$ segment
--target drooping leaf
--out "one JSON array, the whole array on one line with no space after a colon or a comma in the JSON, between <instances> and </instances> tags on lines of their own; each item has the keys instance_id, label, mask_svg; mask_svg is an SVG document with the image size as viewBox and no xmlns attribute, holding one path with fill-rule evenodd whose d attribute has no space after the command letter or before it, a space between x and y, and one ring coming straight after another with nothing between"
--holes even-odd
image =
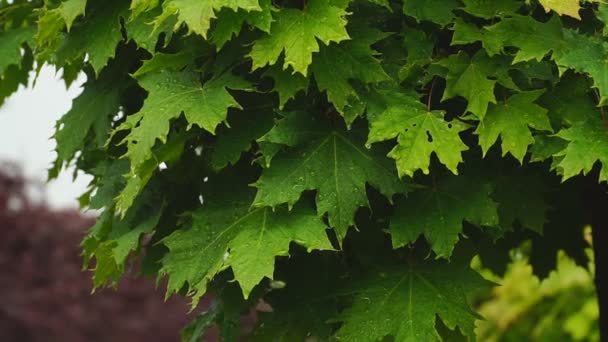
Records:
<instances>
[{"instance_id":1,"label":"drooping leaf","mask_svg":"<svg viewBox=\"0 0 608 342\"><path fill-rule=\"evenodd\" d=\"M294 97L299 92L306 89L309 83L309 79L298 73L293 73L291 68L284 71L280 65L276 64L271 66L264 72L263 76L272 78L274 82L274 86L273 90L278 94L279 100L279 108L282 110L287 102Z\"/></svg>"},{"instance_id":2,"label":"drooping leaf","mask_svg":"<svg viewBox=\"0 0 608 342\"><path fill-rule=\"evenodd\" d=\"M544 225L547 220L547 214L549 206L545 199L547 188L546 180L536 172L519 168L510 172L505 172L494 177L492 198L498 203L498 212L500 219L500 225L503 231L509 231L513 229L513 225L517 222L523 227L530 229L542 235Z\"/></svg>"},{"instance_id":3,"label":"drooping leaf","mask_svg":"<svg viewBox=\"0 0 608 342\"><path fill-rule=\"evenodd\" d=\"M309 0L304 10L294 9L282 9L274 14L274 21L271 26L270 33L254 43L250 56L253 61L253 69L275 64L284 51L284 59L283 68L287 69L290 65L295 72L306 76L308 68L312 61L312 54L320 51L317 39L327 45L331 42L337 43L350 38L345 28L346 24L344 17L348 14L343 7L338 7L339 0L330 1L324 0Z\"/></svg>"},{"instance_id":4,"label":"drooping leaf","mask_svg":"<svg viewBox=\"0 0 608 342\"><path fill-rule=\"evenodd\" d=\"M231 267L246 299L252 290L264 277L273 278L274 261L276 256L288 255L290 242L295 242L309 249L333 249L324 232L327 227L310 210L298 207L289 212L284 208L274 211L269 207L250 209L251 196L232 195L227 197L229 201L215 202L210 198L202 208L193 213L192 227L187 230L179 230L162 241L170 250L163 260L163 266L159 274L169 275L168 293L179 291L184 284L188 284L188 294L193 297L193 305L206 291L207 283L221 270Z\"/></svg>"},{"instance_id":5,"label":"drooping leaf","mask_svg":"<svg viewBox=\"0 0 608 342\"><path fill-rule=\"evenodd\" d=\"M242 153L247 151L251 148L252 142L259 138L272 128L274 115L272 111L261 109L260 110L243 112L230 116L228 120L230 127L220 127L218 130L218 138L214 146L211 156L211 164L214 169L220 170L229 165L234 165L240 158Z\"/></svg>"},{"instance_id":6,"label":"drooping leaf","mask_svg":"<svg viewBox=\"0 0 608 342\"><path fill-rule=\"evenodd\" d=\"M554 58L559 67L575 69L575 71L588 74L593 80L593 86L597 88L599 92L599 105L606 105L608 102L608 47L606 42L601 41L595 37L576 33L567 29L564 33L563 48L555 51Z\"/></svg>"},{"instance_id":7,"label":"drooping leaf","mask_svg":"<svg viewBox=\"0 0 608 342\"><path fill-rule=\"evenodd\" d=\"M130 7L130 9L132 12L132 17L136 17L143 13L151 10L159 6L159 0L132 0Z\"/></svg>"},{"instance_id":8,"label":"drooping leaf","mask_svg":"<svg viewBox=\"0 0 608 342\"><path fill-rule=\"evenodd\" d=\"M136 114L128 118L126 122L121 125L120 130L131 130L128 136L122 141L127 145L128 149L126 156L131 162L131 167L133 171L151 157L151 150L158 138L161 142L166 142L170 120L179 117L183 112L190 125L196 125L212 133L221 122L225 121L228 108L242 108L226 89L249 89L249 83L227 72L201 84L198 73L191 71L176 72L172 71L160 71L162 72L145 74L138 80L140 85L149 93L142 109Z\"/></svg>"},{"instance_id":9,"label":"drooping leaf","mask_svg":"<svg viewBox=\"0 0 608 342\"><path fill-rule=\"evenodd\" d=\"M494 92L495 85L497 81L493 78L496 68L484 52L479 52L471 59L464 51L457 54L449 56L438 64L448 69L446 80L446 88L442 97L442 101L458 96L462 96L468 101L467 110L476 115L480 120L484 119L489 103L496 103Z\"/></svg>"},{"instance_id":10,"label":"drooping leaf","mask_svg":"<svg viewBox=\"0 0 608 342\"><path fill-rule=\"evenodd\" d=\"M206 38L209 29L211 25L211 20L217 17L215 12L223 8L229 8L235 11L242 9L246 11L260 11L261 8L257 0L215 0L203 1L181 0L168 0L163 3L163 14L159 17L163 20L171 15L177 15L178 21L175 26L177 30L184 22L188 27L189 32L199 34Z\"/></svg>"},{"instance_id":11,"label":"drooping leaf","mask_svg":"<svg viewBox=\"0 0 608 342\"><path fill-rule=\"evenodd\" d=\"M413 342L424 341L442 341L435 327L437 319L450 329L457 328L470 338L474 338L474 323L478 316L471 308L467 299L468 294L485 288L490 284L464 264L450 264L443 261L421 261L415 264L384 267L374 272L354 285L356 293L352 305L338 316L338 320L345 322L337 333L338 340L370 342L381 340L388 336L393 337L395 341Z\"/></svg>"},{"instance_id":12,"label":"drooping leaf","mask_svg":"<svg viewBox=\"0 0 608 342\"><path fill-rule=\"evenodd\" d=\"M269 33L273 19L272 14L273 7L272 6L271 0L259 0L260 4L260 11L249 11L242 9L235 11L231 9L227 8L223 10L218 14L219 18L216 23L211 32L211 40L216 44L218 49L221 49L227 42L231 40L234 35L238 35L244 23L259 29L264 32Z\"/></svg>"},{"instance_id":13,"label":"drooping leaf","mask_svg":"<svg viewBox=\"0 0 608 342\"><path fill-rule=\"evenodd\" d=\"M77 151L81 151L86 148L103 147L111 131L111 119L119 112L123 91L134 84L134 80L127 76L127 72L129 65L125 63L112 62L110 66L104 69L97 79L90 79L83 85L84 89L82 93L74 99L71 109L58 120L56 126L56 132L54 136L57 142L57 158L54 166L58 171L72 160ZM91 139L87 139L89 135Z\"/></svg>"},{"instance_id":14,"label":"drooping leaf","mask_svg":"<svg viewBox=\"0 0 608 342\"><path fill-rule=\"evenodd\" d=\"M314 57L311 69L319 88L327 92L329 101L333 103L337 110L342 113L348 104L351 97L357 97L357 93L350 82L354 80L363 83L374 83L389 80L390 78L383 69L379 62L374 56L374 51L369 47L379 40L385 38L386 34L380 31L360 29L352 34L353 41L345 41L338 44L332 42L329 46L321 48L320 52Z\"/></svg>"},{"instance_id":15,"label":"drooping leaf","mask_svg":"<svg viewBox=\"0 0 608 342\"><path fill-rule=\"evenodd\" d=\"M424 20L433 22L444 26L450 23L455 17L453 10L460 6L457 0L437 0L417 1L407 0L403 2L403 11L405 14L413 17L420 21Z\"/></svg>"},{"instance_id":16,"label":"drooping leaf","mask_svg":"<svg viewBox=\"0 0 608 342\"><path fill-rule=\"evenodd\" d=\"M489 2L484 0L463 0L464 5L463 9L467 12L475 16L486 19L491 19L496 17L500 17L513 14L522 6L522 2L511 0L497 0Z\"/></svg>"},{"instance_id":17,"label":"drooping leaf","mask_svg":"<svg viewBox=\"0 0 608 342\"><path fill-rule=\"evenodd\" d=\"M572 127L564 129L558 132L556 136L569 142L567 147L555 156L564 157L557 165L558 170L562 176L564 181L579 174L588 174L596 163L600 162L602 165L599 175L599 181L608 181L608 148L608 131L603 120L599 117L580 122L575 123Z\"/></svg>"},{"instance_id":18,"label":"drooping leaf","mask_svg":"<svg viewBox=\"0 0 608 342\"><path fill-rule=\"evenodd\" d=\"M30 43L36 30L30 26L25 27L19 28L4 32L0 32L0 48L2 52L0 55L0 79L6 71L9 65L20 65L22 59L21 48L24 43Z\"/></svg>"},{"instance_id":19,"label":"drooping leaf","mask_svg":"<svg viewBox=\"0 0 608 342\"><path fill-rule=\"evenodd\" d=\"M514 63L531 60L542 60L544 56L553 51L558 51L569 48L564 40L563 29L558 17L554 16L550 18L547 22L540 22L529 16L513 15L491 26L487 26L479 30L471 26L462 23L458 25L455 34L453 44L463 44L481 41L486 52L490 56L502 53L506 47L516 47L518 50L513 60Z\"/></svg>"},{"instance_id":20,"label":"drooping leaf","mask_svg":"<svg viewBox=\"0 0 608 342\"><path fill-rule=\"evenodd\" d=\"M552 129L547 112L547 110L534 103L544 91L537 91L523 92L512 96L503 103L497 105L491 104L487 113L483 121L481 121L475 133L479 135L479 142L485 155L489 149L497 140L500 135L502 143L501 144L503 156L510 152L521 164L528 148L534 141L530 128L540 130L551 131Z\"/></svg>"},{"instance_id":21,"label":"drooping leaf","mask_svg":"<svg viewBox=\"0 0 608 342\"><path fill-rule=\"evenodd\" d=\"M99 218L96 224L90 231L83 241L84 253L84 266L87 266L94 257L95 263L93 281L94 288L109 285L115 286L123 273L127 259L130 253L140 248L141 238L144 234L151 233L158 223L162 212L162 201L154 190L150 190L135 204L134 209L122 220L114 215L114 211L110 208Z\"/></svg>"},{"instance_id":22,"label":"drooping leaf","mask_svg":"<svg viewBox=\"0 0 608 342\"><path fill-rule=\"evenodd\" d=\"M396 202L395 212L390 221L390 231L395 248L414 243L422 234L438 257L449 258L463 228L463 221L482 226L496 226L499 222L496 202L491 198L492 185L470 176L449 176L451 177L434 182L426 188L417 191L407 197Z\"/></svg>"},{"instance_id":23,"label":"drooping leaf","mask_svg":"<svg viewBox=\"0 0 608 342\"><path fill-rule=\"evenodd\" d=\"M57 8L50 9L46 8L42 10L38 22L38 31L36 35L36 40L38 44L42 46L51 43L56 40L62 29L66 28L69 32L76 18L85 14L86 0L67 0L62 2L61 2Z\"/></svg>"},{"instance_id":24,"label":"drooping leaf","mask_svg":"<svg viewBox=\"0 0 608 342\"><path fill-rule=\"evenodd\" d=\"M107 63L110 58L114 57L118 43L123 40L121 29L121 19L127 13L127 2L115 1L110 4L98 5L88 12L86 20L80 25L74 26L56 51L56 57L60 64L68 64L80 61L88 55L88 62L92 66L94 71L98 74Z\"/></svg>"}]
</instances>

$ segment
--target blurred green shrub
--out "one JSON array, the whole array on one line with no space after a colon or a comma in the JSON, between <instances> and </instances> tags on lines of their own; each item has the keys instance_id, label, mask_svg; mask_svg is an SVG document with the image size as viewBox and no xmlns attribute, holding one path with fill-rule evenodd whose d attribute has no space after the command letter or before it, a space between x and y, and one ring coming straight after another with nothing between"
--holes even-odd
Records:
<instances>
[{"instance_id":1,"label":"blurred green shrub","mask_svg":"<svg viewBox=\"0 0 608 342\"><path fill-rule=\"evenodd\" d=\"M557 253L557 269L551 272L547 278L541 280L533 273L533 269L528 260L529 243L522 246L512 251L512 260L504 276L500 277L488 270L483 268L477 258L473 263L475 268L487 278L499 284L481 301L478 311L486 319L476 321L476 330L479 341L545 341L549 342L566 341L599 341L599 312L594 281L593 253L591 247L586 250L590 260L587 268L578 265L563 250ZM586 235L590 236L588 230Z\"/></svg>"}]
</instances>

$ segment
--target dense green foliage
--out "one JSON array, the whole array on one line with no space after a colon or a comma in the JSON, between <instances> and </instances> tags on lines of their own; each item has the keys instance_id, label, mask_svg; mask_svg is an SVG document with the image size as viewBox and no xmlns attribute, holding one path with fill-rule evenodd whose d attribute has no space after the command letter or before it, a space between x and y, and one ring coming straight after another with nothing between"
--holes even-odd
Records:
<instances>
[{"instance_id":1,"label":"dense green foliage","mask_svg":"<svg viewBox=\"0 0 608 342\"><path fill-rule=\"evenodd\" d=\"M608 39L608 6L598 1L502 0L125 0L91 1L81 0L1 1L0 6L0 100L28 82L30 70L47 62L61 69L67 85L83 70L88 77L82 93L56 126L57 156L50 178L72 163L95 178L81 200L82 206L104 211L83 243L87 265L94 260L95 286L115 285L134 255L142 255L141 272L168 281L168 292L192 296L194 307L207 292L215 296L217 303L184 332L184 338L196 339L210 325L217 323L225 340L239 336L238 316L264 302L273 310L263 313L249 339L285 341L323 340L370 341L387 338L402 341L433 341L454 333L474 338L474 322L480 316L470 307L469 294L492 285L468 266L475 254L499 274L507 266L509 249L530 238L534 245L530 261L541 277L555 267L554 254L562 248L583 265L586 261L585 244L577 229L588 223L580 199L582 174L592 173L598 183L608 180L608 136L603 106L608 102Z\"/></svg>"}]
</instances>

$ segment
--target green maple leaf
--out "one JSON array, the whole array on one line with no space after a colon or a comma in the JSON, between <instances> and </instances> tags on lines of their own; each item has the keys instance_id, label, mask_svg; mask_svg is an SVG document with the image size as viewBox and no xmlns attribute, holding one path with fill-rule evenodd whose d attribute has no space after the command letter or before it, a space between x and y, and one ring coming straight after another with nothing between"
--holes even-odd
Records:
<instances>
[{"instance_id":1,"label":"green maple leaf","mask_svg":"<svg viewBox=\"0 0 608 342\"><path fill-rule=\"evenodd\" d=\"M158 168L161 163L170 163L174 162L180 158L183 152L186 141L191 135L186 132L180 132L165 144L153 149L149 152L150 157L141 164L138 164L134 170L133 165L131 161L131 168L126 178L126 184L115 200L117 210L124 216L132 205L133 202L146 186Z\"/></svg>"},{"instance_id":2,"label":"green maple leaf","mask_svg":"<svg viewBox=\"0 0 608 342\"><path fill-rule=\"evenodd\" d=\"M242 108L227 90L227 88L245 90L250 89L250 83L233 75L228 71L208 81L201 85L199 73L191 71L160 71L162 72L144 74L138 81L141 86L148 92L148 96L141 110L136 114L129 117L117 130L130 130L129 134L124 138L123 143L127 145L128 150L125 155L131 162L131 167L134 171L152 156L151 151L157 139L164 143L170 128L170 121L184 114L190 126L196 125L212 133L220 123L224 122L229 108Z\"/></svg>"},{"instance_id":3,"label":"green maple leaf","mask_svg":"<svg viewBox=\"0 0 608 342\"><path fill-rule=\"evenodd\" d=\"M413 17L420 21L424 20L433 22L445 26L451 23L456 15L452 11L460 6L459 2L456 0L435 0L417 1L405 0L403 6L403 11L405 14Z\"/></svg>"},{"instance_id":4,"label":"green maple leaf","mask_svg":"<svg viewBox=\"0 0 608 342\"><path fill-rule=\"evenodd\" d=\"M542 234L544 225L546 221L546 217L549 207L545 199L545 194L547 191L545 181L542 176L529 170L518 168L510 172L506 173L503 169L495 171L497 175L493 177L494 190L491 197L498 203L498 212L500 219L500 225L503 231L511 231L515 222L519 222L521 226Z\"/></svg>"},{"instance_id":5,"label":"green maple leaf","mask_svg":"<svg viewBox=\"0 0 608 342\"><path fill-rule=\"evenodd\" d=\"M239 33L243 24L246 23L253 27L257 28L264 32L269 33L273 19L272 14L273 9L271 0L260 0L260 11L248 11L241 9L235 11L227 8L223 10L218 14L218 18L211 32L211 40L220 50L235 35Z\"/></svg>"},{"instance_id":6,"label":"green maple leaf","mask_svg":"<svg viewBox=\"0 0 608 342\"><path fill-rule=\"evenodd\" d=\"M442 99L442 101L458 96L462 96L468 101L467 110L483 120L490 103L496 103L494 92L496 82L495 78L497 69L494 61L481 51L476 54L471 59L464 51L457 54L451 55L447 58L437 63L449 70L446 76L446 87Z\"/></svg>"},{"instance_id":7,"label":"green maple leaf","mask_svg":"<svg viewBox=\"0 0 608 342\"><path fill-rule=\"evenodd\" d=\"M157 8L150 11L145 11L141 14L136 16L132 15L130 19L125 23L125 32L128 40L133 40L138 46L147 50L153 53L159 41L161 34L163 35L163 41L165 46L170 42L173 34L173 28L177 19L174 16L155 25L154 19L161 13L161 8ZM186 47L185 51L194 50L190 47Z\"/></svg>"},{"instance_id":8,"label":"green maple leaf","mask_svg":"<svg viewBox=\"0 0 608 342\"><path fill-rule=\"evenodd\" d=\"M580 0L538 0L544 8L546 13L548 13L552 10L561 15L566 15L580 20L579 10L581 9L580 4Z\"/></svg>"},{"instance_id":9,"label":"green maple leaf","mask_svg":"<svg viewBox=\"0 0 608 342\"><path fill-rule=\"evenodd\" d=\"M514 13L522 6L522 2L510 0L496 0L492 1L480 0L463 0L464 5L465 5L463 9L474 16L486 19L491 19L497 17L501 17L505 15L510 15Z\"/></svg>"},{"instance_id":10,"label":"green maple leaf","mask_svg":"<svg viewBox=\"0 0 608 342\"><path fill-rule=\"evenodd\" d=\"M65 164L70 162L77 152L87 148L104 146L111 129L111 118L119 111L122 93L125 89L134 84L134 80L127 76L128 64L111 63L108 67L104 69L97 79L90 79L85 83L83 92L73 100L71 109L58 120L56 126L56 132L54 136L57 142L57 158L55 164L56 172ZM92 135L92 141L87 139L88 135Z\"/></svg>"},{"instance_id":11,"label":"green maple leaf","mask_svg":"<svg viewBox=\"0 0 608 342\"><path fill-rule=\"evenodd\" d=\"M503 156L510 152L521 164L529 146L535 142L529 127L538 130L553 131L547 114L547 110L534 103L544 92L544 90L531 91L519 93L512 96L503 103L497 105L491 104L484 120L480 122L475 132L479 137L479 142L485 156L490 147L495 143L500 135L502 142L501 144Z\"/></svg>"},{"instance_id":12,"label":"green maple leaf","mask_svg":"<svg viewBox=\"0 0 608 342\"><path fill-rule=\"evenodd\" d=\"M92 259L96 258L93 280L94 289L106 285L115 285L124 271L125 264L130 253L139 249L142 235L152 232L159 222L163 206L158 194L151 190L146 192L135 204L134 209L122 220L115 216L113 208L108 208L100 217L84 239L82 244L85 266L89 265Z\"/></svg>"},{"instance_id":13,"label":"green maple leaf","mask_svg":"<svg viewBox=\"0 0 608 342\"><path fill-rule=\"evenodd\" d=\"M291 73L292 69L284 70L277 63L267 68L263 75L265 77L269 77L273 79L274 83L273 91L277 93L279 97L279 108L283 109L285 105L290 99L294 98L297 93L308 88L309 81L306 77L298 73Z\"/></svg>"},{"instance_id":14,"label":"green maple leaf","mask_svg":"<svg viewBox=\"0 0 608 342\"><path fill-rule=\"evenodd\" d=\"M211 20L217 17L215 12L225 8L229 8L235 11L242 9L246 11L260 11L262 10L257 0L208 0L204 1L188 0L168 0L163 3L163 13L159 18L159 22L172 15L177 15L178 20L175 26L175 31L184 23L188 26L189 32L199 34L206 38L209 29L211 25Z\"/></svg>"},{"instance_id":15,"label":"green maple leaf","mask_svg":"<svg viewBox=\"0 0 608 342\"><path fill-rule=\"evenodd\" d=\"M503 20L497 24L486 28L491 38L484 40L484 44L489 54L500 52L506 46L516 46L519 50L515 56L513 63L534 59L541 60L545 56L552 51L559 50L565 47L564 43L561 23L558 17L553 17L548 21L544 23L535 20L529 16L523 16L517 15Z\"/></svg>"},{"instance_id":16,"label":"green maple leaf","mask_svg":"<svg viewBox=\"0 0 608 342\"><path fill-rule=\"evenodd\" d=\"M596 117L601 115L600 109L597 106L597 97L593 96L591 91L592 81L583 75L571 72L564 73L558 83L544 94L539 100L539 104L547 109L552 123L554 127L569 126L577 122L584 121L592 117Z\"/></svg>"},{"instance_id":17,"label":"green maple leaf","mask_svg":"<svg viewBox=\"0 0 608 342\"><path fill-rule=\"evenodd\" d=\"M422 170L423 174L428 174L431 155L434 151L440 162L456 175L458 172L458 165L462 160L461 153L469 148L461 140L459 133L469 128L467 125L457 120L446 122L441 111L431 111L415 97L396 91L378 91L377 97L384 100L379 103L370 103L368 110L368 116L370 123L370 130L368 140L368 144L397 138L397 145L387 155L396 160L397 168L400 176L406 175L412 177L416 170Z\"/></svg>"},{"instance_id":18,"label":"green maple leaf","mask_svg":"<svg viewBox=\"0 0 608 342\"><path fill-rule=\"evenodd\" d=\"M3 75L7 70L8 67L12 65L20 65L22 60L21 49L24 43L30 44L36 30L31 26L22 27L14 29L4 32L0 32L0 48L2 52L0 55L0 81Z\"/></svg>"},{"instance_id":19,"label":"green maple leaf","mask_svg":"<svg viewBox=\"0 0 608 342\"><path fill-rule=\"evenodd\" d=\"M304 112L296 111L298 112L284 112L279 114L284 118L277 121L274 127L263 136L257 140L261 155L257 161L266 168L271 167L271 162L275 155L281 151L287 146L292 147L323 138L327 133L327 128L320 125L318 121L313 117Z\"/></svg>"},{"instance_id":20,"label":"green maple leaf","mask_svg":"<svg viewBox=\"0 0 608 342\"><path fill-rule=\"evenodd\" d=\"M515 15L503 19L498 23L494 25L485 27L480 30L468 24L460 23L455 28L455 33L452 44L469 44L477 41L481 41L487 53L491 56L502 53L505 47L515 47L519 49L515 55L513 63L521 62L531 60L541 60L552 51L558 51L564 49L569 49L567 44L565 44L562 26L558 17L554 16L546 22L540 22L529 16Z\"/></svg>"},{"instance_id":21,"label":"green maple leaf","mask_svg":"<svg viewBox=\"0 0 608 342\"><path fill-rule=\"evenodd\" d=\"M199 74L190 70L181 71L161 70L163 71L146 73L138 79L141 86L148 91L148 96L143 106L139 112L130 116L114 132L130 130L129 134L120 142L128 147L124 157L131 162L130 172L127 177L129 181L124 189L117 199L117 210L124 215L131 205L133 201L147 183L160 163L180 155L183 149L184 142L187 137L183 136L176 140L167 142L167 136L169 132L171 120L178 118L183 113L190 126L196 125L214 134L217 126L226 120L228 108L242 108L226 88L246 90L250 88L250 84L227 71L201 85ZM158 140L164 144L157 151L153 150Z\"/></svg>"},{"instance_id":22,"label":"green maple leaf","mask_svg":"<svg viewBox=\"0 0 608 342\"><path fill-rule=\"evenodd\" d=\"M268 168L264 170L259 180L254 185L259 189L253 205L258 207L269 206L273 207L283 203L296 204L304 190L316 190L317 211L320 216L328 213L330 224L342 239L350 226L354 224L354 215L358 208L369 205L366 190L366 184L370 184L391 200L394 194L406 191L406 185L399 180L396 174L386 162L388 160L363 147L360 140L351 134L335 131L330 131L319 129L317 138L305 142L276 155Z\"/></svg>"},{"instance_id":23,"label":"green maple leaf","mask_svg":"<svg viewBox=\"0 0 608 342\"><path fill-rule=\"evenodd\" d=\"M130 7L130 9L132 13L131 18L134 18L145 12L150 11L158 7L159 3L159 0L132 0Z\"/></svg>"},{"instance_id":24,"label":"green maple leaf","mask_svg":"<svg viewBox=\"0 0 608 342\"><path fill-rule=\"evenodd\" d=\"M253 142L262 136L273 127L274 112L269 110L257 110L255 111L247 111L239 113L233 113L236 115L229 115L228 122L231 127L219 127L217 134L218 137L211 154L211 166L216 170L220 170L229 165L235 165L240 158L243 152L250 150Z\"/></svg>"},{"instance_id":25,"label":"green maple leaf","mask_svg":"<svg viewBox=\"0 0 608 342\"><path fill-rule=\"evenodd\" d=\"M608 132L603 121L598 117L581 122L577 122L570 128L563 129L555 135L569 142L566 148L555 155L564 158L557 164L557 168L562 175L564 181L581 173L588 174L592 169L596 162L600 161L602 165L599 176L599 181L608 181L608 148Z\"/></svg>"},{"instance_id":26,"label":"green maple leaf","mask_svg":"<svg viewBox=\"0 0 608 342\"><path fill-rule=\"evenodd\" d=\"M470 338L474 338L475 321L479 317L468 304L467 295L486 288L491 285L465 264L452 264L441 261L423 261L419 264L385 267L355 284L355 292L354 303L336 318L344 323L335 336L340 341L377 341L391 335L395 341L411 342L443 340L435 329L437 317L450 329L458 329Z\"/></svg>"},{"instance_id":27,"label":"green maple leaf","mask_svg":"<svg viewBox=\"0 0 608 342\"><path fill-rule=\"evenodd\" d=\"M121 20L128 9L127 3L115 1L115 4L105 4L99 5L87 13L86 20L73 28L56 51L56 57L59 64L79 63L87 54L89 59L88 62L92 66L94 71L98 74L107 63L109 59L115 56L116 48L119 42L123 40L121 29Z\"/></svg>"},{"instance_id":28,"label":"green maple leaf","mask_svg":"<svg viewBox=\"0 0 608 342\"><path fill-rule=\"evenodd\" d=\"M588 74L593 80L593 86L599 90L600 100L599 105L606 105L608 101L608 44L602 40L595 37L576 33L570 30L565 30L562 48L555 51L553 57L560 68L570 68L580 72Z\"/></svg>"},{"instance_id":29,"label":"green maple leaf","mask_svg":"<svg viewBox=\"0 0 608 342\"><path fill-rule=\"evenodd\" d=\"M193 213L192 227L187 230L179 230L162 240L170 252L163 258L163 265L159 274L169 276L168 293L179 291L186 282L189 288L188 294L193 296L193 306L205 294L208 282L220 271L231 267L246 299L254 287L265 277L273 278L275 256L288 255L290 242L295 242L310 249L333 249L325 233L326 226L313 212L299 207L289 211L285 208L274 210L267 208L250 209L251 196L235 195L233 190L228 200L215 202L206 199L205 206Z\"/></svg>"},{"instance_id":30,"label":"green maple leaf","mask_svg":"<svg viewBox=\"0 0 608 342\"><path fill-rule=\"evenodd\" d=\"M491 185L476 178L460 176L450 176L431 185L427 188L419 190L396 202L395 212L390 222L390 231L394 247L398 248L415 242L422 234L438 257L449 258L462 230L464 221L483 226L496 226L499 222L497 210L497 205L491 197L492 189Z\"/></svg>"},{"instance_id":31,"label":"green maple leaf","mask_svg":"<svg viewBox=\"0 0 608 342\"><path fill-rule=\"evenodd\" d=\"M65 27L69 32L76 18L85 14L86 0L67 0L60 3L58 7L53 9L43 9L38 20L38 31L36 37L37 45L43 45L48 44L56 40L62 29Z\"/></svg>"},{"instance_id":32,"label":"green maple leaf","mask_svg":"<svg viewBox=\"0 0 608 342\"><path fill-rule=\"evenodd\" d=\"M263 299L272 306L273 312L258 312L258 322L250 337L251 341L258 342L274 341L279 342L304 341L308 339L314 339L320 341L328 341L332 331L332 325L327 323L337 315L338 299L334 294L339 291L341 269L338 265L337 258L330 259L328 253L311 253L297 257L291 258L288 264L284 264L275 271L276 277L286 284L283 288L273 290Z\"/></svg>"},{"instance_id":33,"label":"green maple leaf","mask_svg":"<svg viewBox=\"0 0 608 342\"><path fill-rule=\"evenodd\" d=\"M322 47L318 54L313 59L311 69L319 88L327 92L328 98L339 112L343 113L351 97L359 97L350 82L354 80L364 83L374 83L391 80L375 57L374 52L370 46L380 40L386 37L386 33L370 29L360 29L351 34L353 40L339 43L333 43L326 47Z\"/></svg>"},{"instance_id":34,"label":"green maple leaf","mask_svg":"<svg viewBox=\"0 0 608 342\"><path fill-rule=\"evenodd\" d=\"M347 21L343 18L348 14L345 10L346 4L339 4L343 7L338 7L339 0L328 1L324 0L310 0L304 10L294 9L282 9L274 14L275 20L272 25L269 34L256 41L249 56L253 61L253 70L268 65L274 65L284 51L284 59L283 68L287 69L291 65L295 73L296 72L306 75L308 67L311 63L313 53L319 52L319 46L317 39L327 45L331 42L340 42L350 38L345 28Z\"/></svg>"}]
</instances>

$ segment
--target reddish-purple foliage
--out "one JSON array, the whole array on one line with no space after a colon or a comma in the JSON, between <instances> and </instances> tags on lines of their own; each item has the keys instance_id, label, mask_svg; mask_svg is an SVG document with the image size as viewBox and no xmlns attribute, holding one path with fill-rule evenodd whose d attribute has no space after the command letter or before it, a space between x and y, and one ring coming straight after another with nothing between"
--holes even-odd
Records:
<instances>
[{"instance_id":1,"label":"reddish-purple foliage","mask_svg":"<svg viewBox=\"0 0 608 342\"><path fill-rule=\"evenodd\" d=\"M157 290L149 279L129 279L120 283L118 291L107 289L91 295L91 273L81 271L80 241L93 220L73 211L53 212L43 205L30 203L24 194L25 182L14 167L0 167L0 342L51 341L73 342L88 341L179 341L179 331L187 322L188 303L176 298L164 303L162 290Z\"/></svg>"}]
</instances>

